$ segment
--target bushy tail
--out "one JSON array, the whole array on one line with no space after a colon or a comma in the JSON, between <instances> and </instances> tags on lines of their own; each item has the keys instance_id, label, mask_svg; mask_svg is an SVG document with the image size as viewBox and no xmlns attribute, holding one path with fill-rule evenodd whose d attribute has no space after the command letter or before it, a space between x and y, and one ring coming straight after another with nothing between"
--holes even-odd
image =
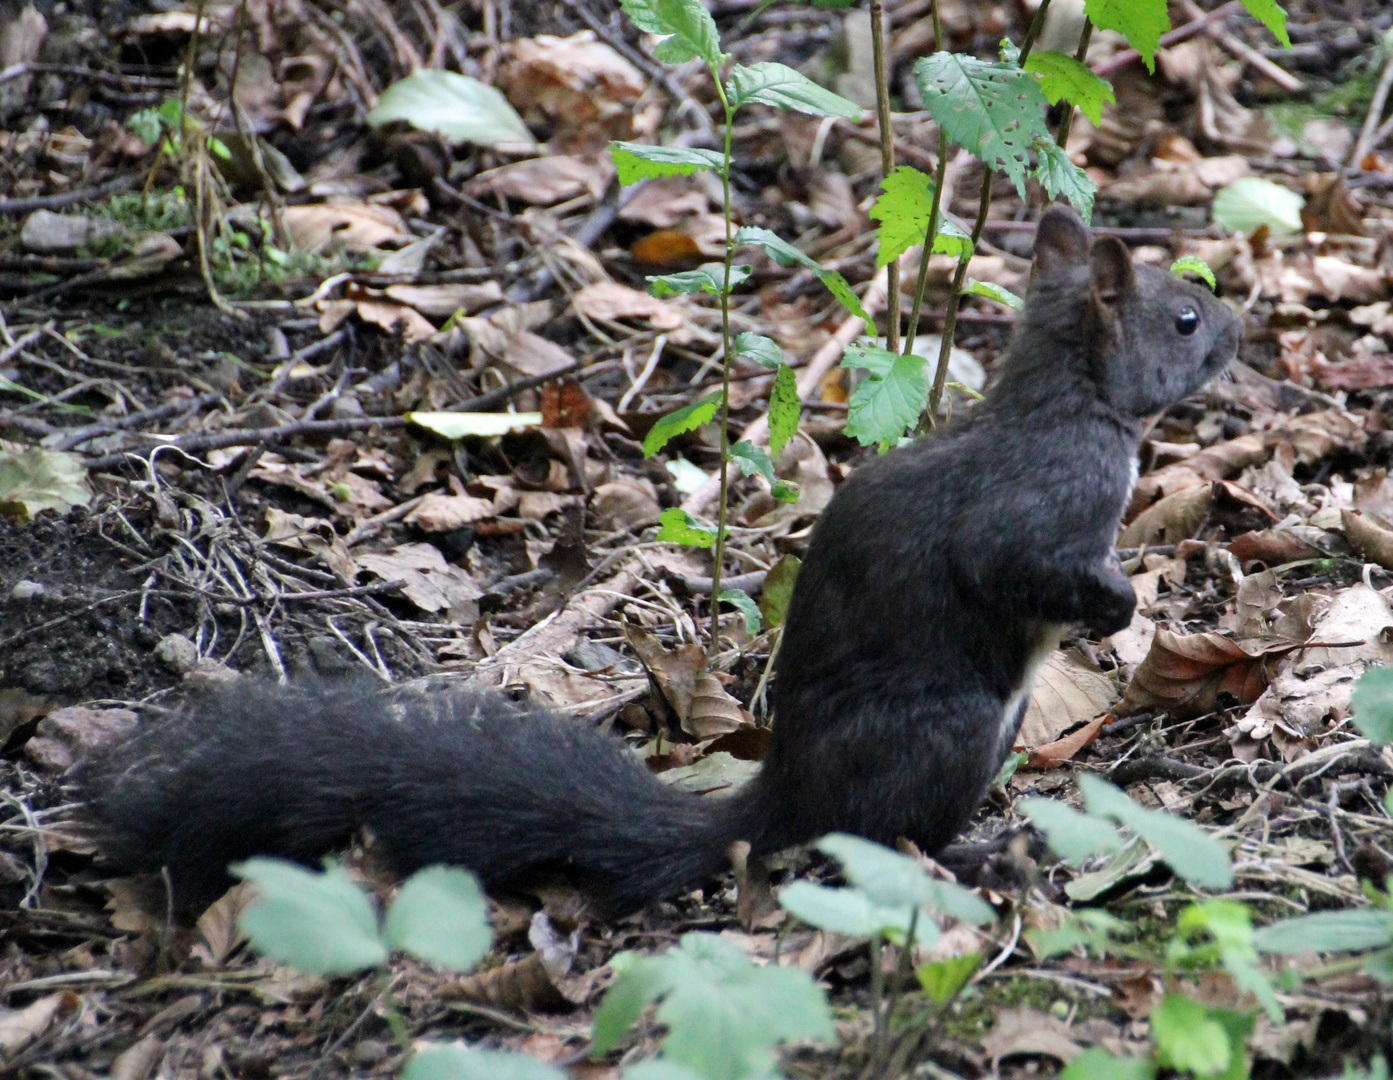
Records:
<instances>
[{"instance_id":1,"label":"bushy tail","mask_svg":"<svg viewBox=\"0 0 1393 1080\"><path fill-rule=\"evenodd\" d=\"M490 884L505 883L538 869L559 866L580 882L608 911L623 912L695 885L724 867L728 844L749 835L758 819L751 795L708 799L673 789L655 778L623 744L580 721L562 719L538 708L517 706L496 693L449 690L394 705L372 688L356 684L314 684L286 687L244 681L152 728L115 753L89 764L79 777L87 820L105 857L125 872L167 870L179 912L197 912L227 888L226 865L257 854L309 862L345 846L357 829L369 827L391 865L403 874L437 862L469 867Z\"/></svg>"}]
</instances>

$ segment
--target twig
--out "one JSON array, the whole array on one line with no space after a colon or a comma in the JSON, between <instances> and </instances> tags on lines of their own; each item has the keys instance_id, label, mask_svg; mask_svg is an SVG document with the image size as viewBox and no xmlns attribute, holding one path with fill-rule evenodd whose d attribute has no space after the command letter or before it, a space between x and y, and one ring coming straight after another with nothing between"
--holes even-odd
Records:
<instances>
[{"instance_id":1,"label":"twig","mask_svg":"<svg viewBox=\"0 0 1393 1080\"><path fill-rule=\"evenodd\" d=\"M177 88L178 84L174 79L148 76L127 75L116 72L108 72L77 65L31 62L13 64L0 71L0 84L31 74L63 74L119 86L123 88L166 90Z\"/></svg>"},{"instance_id":2,"label":"twig","mask_svg":"<svg viewBox=\"0 0 1393 1080\"><path fill-rule=\"evenodd\" d=\"M1393 86L1393 40L1390 41L1381 76L1374 93L1359 136L1351 152L1348 163L1355 167L1381 139L1393 125L1393 117L1387 125L1379 126L1379 121Z\"/></svg>"},{"instance_id":3,"label":"twig","mask_svg":"<svg viewBox=\"0 0 1393 1080\"><path fill-rule=\"evenodd\" d=\"M1304 83L1218 24L1210 24L1204 33L1237 58L1247 63L1289 93L1299 93L1305 90ZM1183 0L1183 8L1190 17L1196 19L1204 17L1206 13L1192 0Z\"/></svg>"},{"instance_id":4,"label":"twig","mask_svg":"<svg viewBox=\"0 0 1393 1080\"><path fill-rule=\"evenodd\" d=\"M135 185L139 179L137 175L131 174L116 178L103 184L75 190L59 195L0 200L0 215L20 215L43 209L56 209L81 202L98 200L125 190Z\"/></svg>"}]
</instances>

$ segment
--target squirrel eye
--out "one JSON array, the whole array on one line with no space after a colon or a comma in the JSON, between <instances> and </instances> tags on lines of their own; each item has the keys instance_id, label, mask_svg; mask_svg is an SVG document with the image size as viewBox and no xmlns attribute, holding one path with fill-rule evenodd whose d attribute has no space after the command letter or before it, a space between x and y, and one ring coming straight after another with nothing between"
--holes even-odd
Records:
<instances>
[{"instance_id":1,"label":"squirrel eye","mask_svg":"<svg viewBox=\"0 0 1393 1080\"><path fill-rule=\"evenodd\" d=\"M1199 315L1195 308L1187 306L1176 315L1175 324L1176 331L1183 336L1188 336L1192 334L1198 329L1200 321Z\"/></svg>"}]
</instances>

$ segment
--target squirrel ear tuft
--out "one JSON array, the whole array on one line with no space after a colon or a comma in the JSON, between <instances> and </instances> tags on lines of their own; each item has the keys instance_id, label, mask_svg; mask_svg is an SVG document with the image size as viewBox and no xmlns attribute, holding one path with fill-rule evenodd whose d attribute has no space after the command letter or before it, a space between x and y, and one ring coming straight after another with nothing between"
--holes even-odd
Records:
<instances>
[{"instance_id":1,"label":"squirrel ear tuft","mask_svg":"<svg viewBox=\"0 0 1393 1080\"><path fill-rule=\"evenodd\" d=\"M1117 237L1106 236L1096 240L1089 251L1093 291L1095 295L1102 303L1111 308L1118 308L1134 292L1135 274L1129 251Z\"/></svg>"},{"instance_id":2,"label":"squirrel ear tuft","mask_svg":"<svg viewBox=\"0 0 1393 1080\"><path fill-rule=\"evenodd\" d=\"M1089 250L1089 235L1078 214L1070 208L1061 205L1052 207L1041 217L1036 232L1032 280L1051 276L1070 266L1082 265L1087 259Z\"/></svg>"}]
</instances>

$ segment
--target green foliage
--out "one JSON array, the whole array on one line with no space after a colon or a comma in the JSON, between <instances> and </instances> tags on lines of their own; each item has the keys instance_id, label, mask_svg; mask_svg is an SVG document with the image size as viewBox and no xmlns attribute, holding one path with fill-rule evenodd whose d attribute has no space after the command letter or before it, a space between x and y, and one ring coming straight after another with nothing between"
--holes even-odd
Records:
<instances>
[{"instance_id":1,"label":"green foliage","mask_svg":"<svg viewBox=\"0 0 1393 1080\"><path fill-rule=\"evenodd\" d=\"M670 508L662 512L659 517L660 527L655 540L705 548L712 547L716 541L716 530L701 525L685 511L679 508Z\"/></svg>"},{"instance_id":2,"label":"green foliage","mask_svg":"<svg viewBox=\"0 0 1393 1080\"><path fill-rule=\"evenodd\" d=\"M695 429L713 420L719 407L721 396L719 390L660 418L650 430L643 443L645 457L651 457L660 451L675 436Z\"/></svg>"},{"instance_id":3,"label":"green foliage","mask_svg":"<svg viewBox=\"0 0 1393 1080\"><path fill-rule=\"evenodd\" d=\"M1187 273L1196 275L1202 279L1213 289L1217 289L1217 280L1212 270L1204 260L1195 255L1187 255L1178 258L1172 263L1170 268L1172 273L1179 277L1184 277Z\"/></svg>"},{"instance_id":4,"label":"green foliage","mask_svg":"<svg viewBox=\"0 0 1393 1080\"><path fill-rule=\"evenodd\" d=\"M364 890L338 866L328 865L323 873L314 873L287 861L258 857L230 867L235 874L256 883L258 898L241 914L239 925L259 953L313 975L344 975L383 964L389 951L379 932L372 904Z\"/></svg>"},{"instance_id":5,"label":"green foliage","mask_svg":"<svg viewBox=\"0 0 1393 1080\"><path fill-rule=\"evenodd\" d=\"M768 337L750 332L743 332L735 336L734 345L736 355L751 359L759 365L772 370L777 369L783 362L783 354L778 344Z\"/></svg>"},{"instance_id":6,"label":"green foliage","mask_svg":"<svg viewBox=\"0 0 1393 1080\"><path fill-rule=\"evenodd\" d=\"M759 103L787 110L792 109L807 115L858 119L862 110L858 105L822 87L792 68L777 62L763 62L748 66L736 65L731 74L729 83L730 105L736 107L749 103Z\"/></svg>"},{"instance_id":7,"label":"green foliage","mask_svg":"<svg viewBox=\"0 0 1393 1080\"><path fill-rule=\"evenodd\" d=\"M678 294L693 294L701 292L720 297L724 291L726 277L724 263L710 263L693 270L666 275L649 277L649 293L659 297ZM732 265L730 269L730 284L733 289L750 276L751 268L747 265Z\"/></svg>"},{"instance_id":8,"label":"green foliage","mask_svg":"<svg viewBox=\"0 0 1393 1080\"><path fill-rule=\"evenodd\" d=\"M1361 733L1377 745L1383 746L1393 743L1393 668L1380 667L1367 670L1359 679L1351 698L1354 723Z\"/></svg>"},{"instance_id":9,"label":"green foliage","mask_svg":"<svg viewBox=\"0 0 1393 1080\"><path fill-rule=\"evenodd\" d=\"M1239 1080L1247 1075L1243 1043L1254 1027L1252 1015L1211 1007L1177 993L1167 993L1149 1016L1158 1063L1163 1066L1191 1072L1200 1077Z\"/></svg>"},{"instance_id":10,"label":"green foliage","mask_svg":"<svg viewBox=\"0 0 1393 1080\"><path fill-rule=\"evenodd\" d=\"M759 246L777 262L785 267L800 266L810 271L853 313L869 323L873 321L840 273L823 268L818 262L767 228L746 226L739 229L734 236L736 246L747 244Z\"/></svg>"},{"instance_id":11,"label":"green foliage","mask_svg":"<svg viewBox=\"0 0 1393 1080\"><path fill-rule=\"evenodd\" d=\"M801 413L801 405L796 378L792 369L786 364L780 363L777 369L774 383L770 395L769 420L770 451L777 456L790 439L796 434ZM785 485L785 490L791 490L790 485Z\"/></svg>"},{"instance_id":12,"label":"green foliage","mask_svg":"<svg viewBox=\"0 0 1393 1080\"><path fill-rule=\"evenodd\" d=\"M699 58L711 69L719 68L726 57L720 50L719 36L714 20L707 9L697 0L621 0L622 9L640 29L652 34L667 35L654 49L654 57L663 63L677 64Z\"/></svg>"},{"instance_id":13,"label":"green foliage","mask_svg":"<svg viewBox=\"0 0 1393 1080\"><path fill-rule=\"evenodd\" d=\"M615 164L618 179L621 185L628 186L640 180L676 175L689 176L699 171L724 172L724 158L722 154L707 149L670 147L628 142L615 142L610 144L611 155Z\"/></svg>"},{"instance_id":14,"label":"green foliage","mask_svg":"<svg viewBox=\"0 0 1393 1080\"><path fill-rule=\"evenodd\" d=\"M769 483L773 497L782 502L796 502L798 495L795 487L780 480L775 476L772 459L764 450L746 441L740 441L730 447L730 456L745 475L759 475Z\"/></svg>"},{"instance_id":15,"label":"green foliage","mask_svg":"<svg viewBox=\"0 0 1393 1080\"><path fill-rule=\"evenodd\" d=\"M1043 94L1052 105L1064 99L1076 106L1096 125L1100 123L1103 105L1115 102L1115 97L1111 86L1076 59L1063 53L1047 50L1035 50L1030 53L1024 66L1025 70L1039 77Z\"/></svg>"},{"instance_id":16,"label":"green foliage","mask_svg":"<svg viewBox=\"0 0 1393 1080\"><path fill-rule=\"evenodd\" d=\"M365 118L370 127L378 127L395 122L403 122L418 130L435 132L448 139L487 147L518 146L531 149L535 144L531 132L504 96L495 87L456 72L426 68L390 85L380 96Z\"/></svg>"},{"instance_id":17,"label":"green foliage","mask_svg":"<svg viewBox=\"0 0 1393 1080\"><path fill-rule=\"evenodd\" d=\"M751 636L757 635L761 628L761 616L758 607L753 599L745 591L735 588L722 589L719 595L719 600L732 604L740 611L745 621L747 634Z\"/></svg>"},{"instance_id":18,"label":"green foliage","mask_svg":"<svg viewBox=\"0 0 1393 1080\"><path fill-rule=\"evenodd\" d=\"M903 356L873 345L857 345L846 348L841 367L868 369L869 375L853 393L849 402L847 434L867 446L892 444L917 422L928 400L929 380L926 359L915 355Z\"/></svg>"},{"instance_id":19,"label":"green foliage","mask_svg":"<svg viewBox=\"0 0 1393 1080\"><path fill-rule=\"evenodd\" d=\"M62 516L74 507L89 505L93 494L87 482L87 468L78 455L32 447L17 447L0 449L0 514L22 525L41 512L52 509Z\"/></svg>"},{"instance_id":20,"label":"green foliage","mask_svg":"<svg viewBox=\"0 0 1393 1080\"><path fill-rule=\"evenodd\" d=\"M765 624L771 628L779 626L783 623L801 562L795 555L787 554L781 557L767 573L761 591L759 606Z\"/></svg>"},{"instance_id":21,"label":"green foliage","mask_svg":"<svg viewBox=\"0 0 1393 1080\"><path fill-rule=\"evenodd\" d=\"M1263 952L1279 954L1350 952L1393 945L1393 913L1374 908L1327 911L1282 920L1254 931L1254 946Z\"/></svg>"},{"instance_id":22,"label":"green foliage","mask_svg":"<svg viewBox=\"0 0 1393 1080\"><path fill-rule=\"evenodd\" d=\"M435 866L418 871L402 885L388 910L383 927L383 936L386 942L440 967L454 971L470 971L483 957L490 947L490 931L485 917L486 904L477 879L473 874L455 867Z\"/></svg>"},{"instance_id":23,"label":"green foliage","mask_svg":"<svg viewBox=\"0 0 1393 1080\"><path fill-rule=\"evenodd\" d=\"M401 1080L565 1080L567 1073L522 1054L474 1049L461 1042L437 1043L417 1044L402 1074Z\"/></svg>"},{"instance_id":24,"label":"green foliage","mask_svg":"<svg viewBox=\"0 0 1393 1080\"><path fill-rule=\"evenodd\" d=\"M1249 912L1246 906L1233 901L1212 900L1188 906L1177 919L1177 933L1167 945L1166 961L1177 968L1204 969L1220 964L1232 977L1236 986L1254 994L1274 1024L1281 1024L1284 1014L1266 974L1257 966L1258 956ZM1210 939L1195 943L1193 939L1206 934Z\"/></svg>"},{"instance_id":25,"label":"green foliage","mask_svg":"<svg viewBox=\"0 0 1393 1080\"><path fill-rule=\"evenodd\" d=\"M1242 0L1245 7L1252 16L1260 21L1278 40L1284 48L1290 50L1292 46L1286 27L1287 18L1284 11L1275 0Z\"/></svg>"},{"instance_id":26,"label":"green foliage","mask_svg":"<svg viewBox=\"0 0 1393 1080\"><path fill-rule=\"evenodd\" d=\"M994 283L978 281L969 277L964 283L963 292L970 295L980 295L996 301L1018 311L1023 309L1024 303L1022 298L1010 291Z\"/></svg>"},{"instance_id":27,"label":"green foliage","mask_svg":"<svg viewBox=\"0 0 1393 1080\"><path fill-rule=\"evenodd\" d=\"M1212 206L1213 220L1227 230L1250 233L1265 224L1273 235L1291 234L1301 231L1301 210L1305 202L1302 196L1268 180L1255 177L1244 177L1224 187L1215 195Z\"/></svg>"},{"instance_id":28,"label":"green foliage","mask_svg":"<svg viewBox=\"0 0 1393 1080\"><path fill-rule=\"evenodd\" d=\"M1090 222L1097 188L1087 176L1052 139L1037 139L1033 145L1037 153L1038 165L1035 175L1050 198L1064 197L1072 204L1086 223Z\"/></svg>"},{"instance_id":29,"label":"green foliage","mask_svg":"<svg viewBox=\"0 0 1393 1080\"><path fill-rule=\"evenodd\" d=\"M945 1005L957 995L980 966L983 956L978 951L938 961L927 962L915 969L915 975L921 987L933 1002L939 1006Z\"/></svg>"},{"instance_id":30,"label":"green foliage","mask_svg":"<svg viewBox=\"0 0 1393 1080\"><path fill-rule=\"evenodd\" d=\"M1060 1080L1152 1080L1156 1070L1154 1062L1148 1057L1115 1057L1098 1046L1086 1050L1066 1066L1060 1074Z\"/></svg>"},{"instance_id":31,"label":"green foliage","mask_svg":"<svg viewBox=\"0 0 1393 1080\"><path fill-rule=\"evenodd\" d=\"M636 1021L646 1005L658 1002L656 1018L669 1029L662 1045L662 1059L688 1068L704 1080L733 1080L767 1076L774 1064L776 1047L782 1042L800 1039L830 1040L835 1035L824 994L805 972L773 965L757 968L739 948L713 934L689 933L682 938L678 947L656 957L624 952L611 961L617 976L595 1017L592 1048L596 1054L607 1053Z\"/></svg>"},{"instance_id":32,"label":"green foliage","mask_svg":"<svg viewBox=\"0 0 1393 1080\"><path fill-rule=\"evenodd\" d=\"M1085 13L1098 29L1118 31L1124 35L1141 56L1149 71L1155 72L1154 54L1159 45L1159 39L1170 27L1166 0L1085 0Z\"/></svg>"},{"instance_id":33,"label":"green foliage","mask_svg":"<svg viewBox=\"0 0 1393 1080\"><path fill-rule=\"evenodd\" d=\"M933 200L934 184L933 178L911 166L900 166L882 180L882 192L869 212L869 217L882 223L877 228L878 249L876 263L878 268L886 266L912 247L923 242L927 233Z\"/></svg>"},{"instance_id":34,"label":"green foliage","mask_svg":"<svg viewBox=\"0 0 1393 1080\"><path fill-rule=\"evenodd\" d=\"M1055 929L1028 929L1025 936L1038 956L1046 958L1071 952L1081 946L1092 956L1103 957L1109 952L1116 939L1130 936L1133 932L1132 925L1099 908L1084 908L1069 913L1066 921Z\"/></svg>"}]
</instances>

